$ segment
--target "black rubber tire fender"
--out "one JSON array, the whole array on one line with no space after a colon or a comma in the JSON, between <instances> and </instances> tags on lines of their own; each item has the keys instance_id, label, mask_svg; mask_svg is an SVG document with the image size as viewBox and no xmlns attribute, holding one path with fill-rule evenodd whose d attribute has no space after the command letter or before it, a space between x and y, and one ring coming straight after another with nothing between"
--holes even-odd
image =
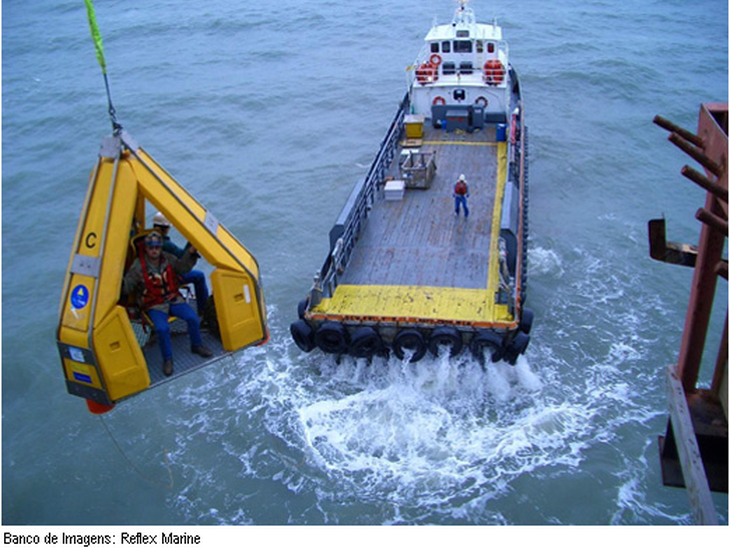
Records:
<instances>
[{"instance_id":1,"label":"black rubber tire fender","mask_svg":"<svg viewBox=\"0 0 730 548\"><path fill-rule=\"evenodd\" d=\"M414 363L423 358L426 353L428 347L422 334L418 331L414 329L405 329L397 334L392 344L394 353L401 360L405 359L405 350L413 351L413 355L410 361Z\"/></svg>"},{"instance_id":2,"label":"black rubber tire fender","mask_svg":"<svg viewBox=\"0 0 730 548\"><path fill-rule=\"evenodd\" d=\"M357 358L365 358L370 357L377 353L381 350L383 345L381 337L374 328L367 326L363 326L356 329L353 333L350 339L350 343L349 354Z\"/></svg>"},{"instance_id":3,"label":"black rubber tire fender","mask_svg":"<svg viewBox=\"0 0 730 548\"><path fill-rule=\"evenodd\" d=\"M319 348L326 353L335 354L343 354L347 352L348 348L348 336L347 331L343 325L337 322L327 321L316 331L314 340Z\"/></svg>"},{"instance_id":4,"label":"black rubber tire fender","mask_svg":"<svg viewBox=\"0 0 730 548\"><path fill-rule=\"evenodd\" d=\"M476 359L483 363L485 349L490 349L492 362L497 362L503 358L505 349L504 350L502 337L496 333L489 331L483 331L474 336L470 344L470 350Z\"/></svg>"},{"instance_id":5,"label":"black rubber tire fender","mask_svg":"<svg viewBox=\"0 0 730 548\"><path fill-rule=\"evenodd\" d=\"M525 334L529 335L532 328L533 323L534 319L534 313L531 309L523 308L522 311L522 315L519 327L521 331Z\"/></svg>"},{"instance_id":6,"label":"black rubber tire fender","mask_svg":"<svg viewBox=\"0 0 730 548\"><path fill-rule=\"evenodd\" d=\"M312 351L315 347L314 336L314 332L311 326L308 325L305 321L300 319L290 325L290 333L295 343L303 352L308 353Z\"/></svg>"},{"instance_id":7,"label":"black rubber tire fender","mask_svg":"<svg viewBox=\"0 0 730 548\"><path fill-rule=\"evenodd\" d=\"M518 331L506 349L504 358L510 365L515 365L518 357L520 354L524 354L530 342L530 336L520 331Z\"/></svg>"},{"instance_id":8,"label":"black rubber tire fender","mask_svg":"<svg viewBox=\"0 0 730 548\"><path fill-rule=\"evenodd\" d=\"M463 350L463 342L460 333L456 328L449 326L441 326L434 329L429 338L428 346L430 351L434 356L438 356L440 346L447 345L450 347L450 356L456 356Z\"/></svg>"},{"instance_id":9,"label":"black rubber tire fender","mask_svg":"<svg viewBox=\"0 0 730 548\"><path fill-rule=\"evenodd\" d=\"M303 299L298 303L298 316L300 319L304 319L305 312L309 304L309 297L307 297Z\"/></svg>"}]
</instances>

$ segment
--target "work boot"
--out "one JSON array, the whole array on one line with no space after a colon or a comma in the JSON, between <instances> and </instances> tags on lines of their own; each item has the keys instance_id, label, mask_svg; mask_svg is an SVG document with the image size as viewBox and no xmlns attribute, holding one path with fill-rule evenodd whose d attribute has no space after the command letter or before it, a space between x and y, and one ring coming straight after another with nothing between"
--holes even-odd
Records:
<instances>
[{"instance_id":1,"label":"work boot","mask_svg":"<svg viewBox=\"0 0 730 548\"><path fill-rule=\"evenodd\" d=\"M204 346L200 345L201 346L194 346L191 348L191 352L198 355L206 358L212 356L212 352Z\"/></svg>"},{"instance_id":2,"label":"work boot","mask_svg":"<svg viewBox=\"0 0 730 548\"><path fill-rule=\"evenodd\" d=\"M170 359L164 360L162 367L164 375L170 377L173 373L173 362L171 358Z\"/></svg>"}]
</instances>

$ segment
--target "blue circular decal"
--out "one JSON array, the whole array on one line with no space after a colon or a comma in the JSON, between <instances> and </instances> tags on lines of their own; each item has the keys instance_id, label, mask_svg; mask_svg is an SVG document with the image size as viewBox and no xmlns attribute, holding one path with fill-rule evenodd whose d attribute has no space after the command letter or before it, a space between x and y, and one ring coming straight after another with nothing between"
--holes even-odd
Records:
<instances>
[{"instance_id":1,"label":"blue circular decal","mask_svg":"<svg viewBox=\"0 0 730 548\"><path fill-rule=\"evenodd\" d=\"M81 309L85 307L88 303L89 299L89 290L83 285L77 285L73 290L71 294L71 303L73 307L77 309Z\"/></svg>"}]
</instances>

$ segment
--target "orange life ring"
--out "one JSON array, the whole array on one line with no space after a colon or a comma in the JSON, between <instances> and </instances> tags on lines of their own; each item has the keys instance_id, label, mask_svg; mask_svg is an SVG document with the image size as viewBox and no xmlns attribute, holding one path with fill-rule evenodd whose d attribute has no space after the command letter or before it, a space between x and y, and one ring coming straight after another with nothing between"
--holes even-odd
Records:
<instances>
[{"instance_id":1,"label":"orange life ring","mask_svg":"<svg viewBox=\"0 0 730 548\"><path fill-rule=\"evenodd\" d=\"M484 80L486 84L493 85L499 85L504 81L505 69L501 62L497 59L488 59L483 66Z\"/></svg>"},{"instance_id":2,"label":"orange life ring","mask_svg":"<svg viewBox=\"0 0 730 548\"><path fill-rule=\"evenodd\" d=\"M416 77L418 81L421 85L425 85L429 83L432 83L438 80L438 71L437 67L433 65L429 62L427 62L420 65L416 70Z\"/></svg>"},{"instance_id":3,"label":"orange life ring","mask_svg":"<svg viewBox=\"0 0 730 548\"><path fill-rule=\"evenodd\" d=\"M488 101L484 96L480 96L475 100L475 104L480 105L481 105L486 108L488 105Z\"/></svg>"},{"instance_id":4,"label":"orange life ring","mask_svg":"<svg viewBox=\"0 0 730 548\"><path fill-rule=\"evenodd\" d=\"M440 96L437 96L433 99L432 104L433 105L445 105L446 103L445 99L444 98Z\"/></svg>"},{"instance_id":5,"label":"orange life ring","mask_svg":"<svg viewBox=\"0 0 730 548\"><path fill-rule=\"evenodd\" d=\"M435 53L431 55L430 59L430 63L436 67L437 67L441 64L442 60L440 56Z\"/></svg>"}]
</instances>

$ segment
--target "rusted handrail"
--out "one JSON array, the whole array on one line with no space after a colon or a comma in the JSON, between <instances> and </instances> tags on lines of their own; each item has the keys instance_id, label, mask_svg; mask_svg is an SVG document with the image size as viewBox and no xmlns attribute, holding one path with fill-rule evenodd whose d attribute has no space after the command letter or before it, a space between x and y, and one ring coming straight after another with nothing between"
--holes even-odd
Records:
<instances>
[{"instance_id":1,"label":"rusted handrail","mask_svg":"<svg viewBox=\"0 0 730 548\"><path fill-rule=\"evenodd\" d=\"M719 231L727 237L728 231L728 222L716 215L708 211L704 208L699 208L696 213L695 217L702 222L712 228Z\"/></svg>"},{"instance_id":2,"label":"rusted handrail","mask_svg":"<svg viewBox=\"0 0 730 548\"><path fill-rule=\"evenodd\" d=\"M671 132L676 133L684 139L698 147L704 148L704 141L699 137L693 133L675 124L659 115L656 115L653 121L655 124Z\"/></svg>"},{"instance_id":3,"label":"rusted handrail","mask_svg":"<svg viewBox=\"0 0 730 548\"><path fill-rule=\"evenodd\" d=\"M681 170L681 174L714 195L718 198L728 202L728 189L722 186L689 166L684 166Z\"/></svg>"},{"instance_id":4,"label":"rusted handrail","mask_svg":"<svg viewBox=\"0 0 730 548\"><path fill-rule=\"evenodd\" d=\"M683 138L677 133L671 133L668 140L674 144L712 173L719 178L722 174L722 166L707 156L697 148Z\"/></svg>"}]
</instances>

